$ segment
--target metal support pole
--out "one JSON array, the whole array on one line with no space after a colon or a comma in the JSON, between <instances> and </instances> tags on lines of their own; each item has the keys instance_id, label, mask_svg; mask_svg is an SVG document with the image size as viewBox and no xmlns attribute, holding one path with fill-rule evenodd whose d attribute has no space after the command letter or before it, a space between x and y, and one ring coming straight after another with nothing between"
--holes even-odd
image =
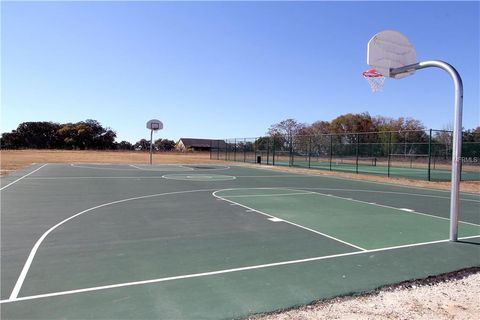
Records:
<instances>
[{"instance_id":1,"label":"metal support pole","mask_svg":"<svg viewBox=\"0 0 480 320\"><path fill-rule=\"evenodd\" d=\"M153 145L153 129L151 129L150 147L150 165L152 165L152 161Z\"/></svg>"},{"instance_id":2,"label":"metal support pole","mask_svg":"<svg viewBox=\"0 0 480 320\"><path fill-rule=\"evenodd\" d=\"M455 68L449 64L445 62L437 60L431 60L399 68L392 69L390 73L392 75L415 70L431 67L436 67L442 69L448 73L454 82L455 95L454 112L454 124L453 135L452 158L451 189L450 216L450 241L458 241L458 226L459 204L459 199L461 164L462 132L463 91L463 85L461 77Z\"/></svg>"}]
</instances>

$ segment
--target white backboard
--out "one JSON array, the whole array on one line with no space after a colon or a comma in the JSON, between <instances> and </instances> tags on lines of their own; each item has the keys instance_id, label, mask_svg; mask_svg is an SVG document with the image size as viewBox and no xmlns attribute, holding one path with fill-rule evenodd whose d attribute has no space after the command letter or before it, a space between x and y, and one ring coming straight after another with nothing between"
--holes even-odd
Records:
<instances>
[{"instance_id":1,"label":"white backboard","mask_svg":"<svg viewBox=\"0 0 480 320\"><path fill-rule=\"evenodd\" d=\"M416 51L406 36L399 32L394 30L385 30L372 37L368 43L367 52L367 63L378 72L387 77L391 77L399 79L405 77L414 73L414 71L398 74L394 76L390 75L390 69L397 68L416 63Z\"/></svg>"},{"instance_id":2,"label":"white backboard","mask_svg":"<svg viewBox=\"0 0 480 320\"><path fill-rule=\"evenodd\" d=\"M147 129L154 130L154 131L163 129L163 124L160 120L154 119L150 120L149 120L146 125Z\"/></svg>"}]
</instances>

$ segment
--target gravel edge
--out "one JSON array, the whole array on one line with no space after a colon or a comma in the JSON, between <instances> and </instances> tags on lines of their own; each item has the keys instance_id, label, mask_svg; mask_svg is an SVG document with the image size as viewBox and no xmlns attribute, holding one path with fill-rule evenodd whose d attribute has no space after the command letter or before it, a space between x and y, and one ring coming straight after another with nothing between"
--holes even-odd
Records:
<instances>
[{"instance_id":1,"label":"gravel edge","mask_svg":"<svg viewBox=\"0 0 480 320\"><path fill-rule=\"evenodd\" d=\"M308 305L249 317L248 320L301 320L324 319L372 319L376 320L393 319L476 319L480 313L480 267L473 267L452 272L415 280L407 281L379 288L370 292L359 295L338 297L331 299L317 301Z\"/></svg>"}]
</instances>

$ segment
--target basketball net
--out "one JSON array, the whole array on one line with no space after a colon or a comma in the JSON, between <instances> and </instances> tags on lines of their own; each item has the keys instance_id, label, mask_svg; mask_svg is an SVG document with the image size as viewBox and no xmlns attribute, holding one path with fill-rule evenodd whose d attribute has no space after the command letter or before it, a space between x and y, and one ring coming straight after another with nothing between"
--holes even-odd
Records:
<instances>
[{"instance_id":1,"label":"basketball net","mask_svg":"<svg viewBox=\"0 0 480 320\"><path fill-rule=\"evenodd\" d=\"M363 77L366 79L370 86L372 90L372 92L379 92L383 90L385 77L374 69L372 69L364 72L363 73Z\"/></svg>"}]
</instances>

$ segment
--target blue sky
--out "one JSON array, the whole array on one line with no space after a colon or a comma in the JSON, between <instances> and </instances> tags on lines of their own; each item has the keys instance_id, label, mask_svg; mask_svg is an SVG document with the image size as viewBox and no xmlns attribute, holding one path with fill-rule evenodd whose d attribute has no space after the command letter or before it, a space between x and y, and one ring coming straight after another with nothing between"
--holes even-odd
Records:
<instances>
[{"instance_id":1,"label":"blue sky","mask_svg":"<svg viewBox=\"0 0 480 320\"><path fill-rule=\"evenodd\" d=\"M479 2L454 2L2 2L1 23L1 132L9 132L25 121L75 122L94 118L117 132L117 141L126 140L133 143L150 135L144 124L153 117L162 120L165 128L154 136L176 140L181 137L218 138L253 137L265 134L270 125L291 117L308 124L318 120L331 120L342 114L367 112L390 117L411 117L421 120L427 128L444 128L453 124L453 84L447 73L439 69L426 69L402 80L386 80L384 92L372 94L360 72L369 69L366 63L366 46L369 39L380 30L393 29L404 33L417 49L417 61L440 59L452 64L461 74L465 86L463 127L470 129L479 125Z\"/></svg>"}]
</instances>

